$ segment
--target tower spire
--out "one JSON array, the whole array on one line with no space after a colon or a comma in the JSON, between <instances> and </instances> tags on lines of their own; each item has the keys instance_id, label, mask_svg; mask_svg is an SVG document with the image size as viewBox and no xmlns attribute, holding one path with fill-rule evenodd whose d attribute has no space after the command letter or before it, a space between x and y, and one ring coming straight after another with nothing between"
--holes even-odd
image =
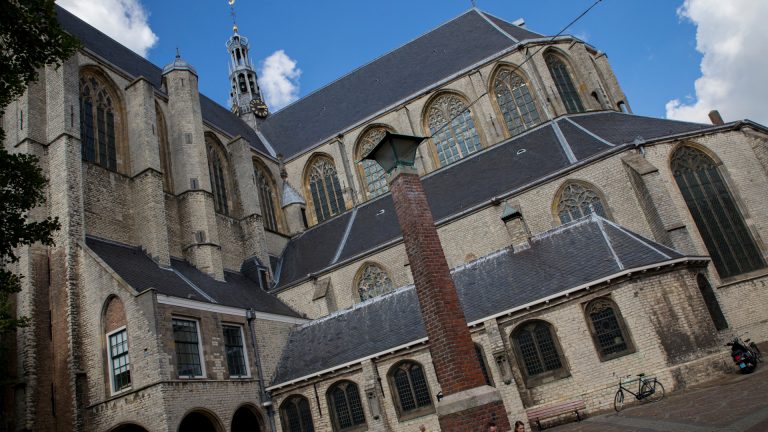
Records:
<instances>
[{"instance_id":1,"label":"tower spire","mask_svg":"<svg viewBox=\"0 0 768 432\"><path fill-rule=\"evenodd\" d=\"M234 6L235 0L228 0L233 24L233 33L226 45L230 55L229 70L230 92L230 105L233 112L237 114L253 127L257 126L256 118L265 118L269 113L268 108L263 100L258 83L256 71L248 54L249 46L248 38L239 34Z\"/></svg>"}]
</instances>

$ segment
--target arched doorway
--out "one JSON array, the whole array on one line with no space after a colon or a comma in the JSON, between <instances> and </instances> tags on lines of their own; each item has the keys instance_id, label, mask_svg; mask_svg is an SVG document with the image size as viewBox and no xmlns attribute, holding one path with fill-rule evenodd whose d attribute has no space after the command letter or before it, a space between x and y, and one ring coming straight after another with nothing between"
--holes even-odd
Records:
<instances>
[{"instance_id":1,"label":"arched doorway","mask_svg":"<svg viewBox=\"0 0 768 432\"><path fill-rule=\"evenodd\" d=\"M130 423L126 424L123 424L111 429L111 432L148 432L146 429L136 424Z\"/></svg>"},{"instance_id":2,"label":"arched doorway","mask_svg":"<svg viewBox=\"0 0 768 432\"><path fill-rule=\"evenodd\" d=\"M199 411L193 411L185 416L180 425L178 431L181 432L223 432L223 429L213 415Z\"/></svg>"},{"instance_id":3,"label":"arched doorway","mask_svg":"<svg viewBox=\"0 0 768 432\"><path fill-rule=\"evenodd\" d=\"M262 418L255 408L246 405L239 408L235 413L232 420L232 425L231 432L260 432L264 430Z\"/></svg>"}]
</instances>

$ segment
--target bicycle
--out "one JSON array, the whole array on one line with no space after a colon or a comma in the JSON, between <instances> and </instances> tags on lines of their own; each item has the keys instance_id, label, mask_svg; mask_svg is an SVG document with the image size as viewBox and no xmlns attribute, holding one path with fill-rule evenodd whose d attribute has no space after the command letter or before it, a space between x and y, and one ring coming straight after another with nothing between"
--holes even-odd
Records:
<instances>
[{"instance_id":1,"label":"bicycle","mask_svg":"<svg viewBox=\"0 0 768 432\"><path fill-rule=\"evenodd\" d=\"M629 378L633 375L628 375L619 379L619 388L616 393L614 400L614 408L616 412L620 412L624 405L624 391L631 393L638 401L644 401L655 402L661 400L664 396L664 386L654 377L648 377L647 379L643 373L637 375L638 378L627 381L622 381L623 378ZM638 391L634 392L623 385L630 384L636 381L638 382Z\"/></svg>"}]
</instances>

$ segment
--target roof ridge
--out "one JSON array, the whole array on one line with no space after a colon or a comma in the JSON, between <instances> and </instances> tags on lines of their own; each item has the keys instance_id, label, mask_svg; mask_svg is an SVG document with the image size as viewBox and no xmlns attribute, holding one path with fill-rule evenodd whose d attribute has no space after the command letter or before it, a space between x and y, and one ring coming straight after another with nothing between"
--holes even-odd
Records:
<instances>
[{"instance_id":1,"label":"roof ridge","mask_svg":"<svg viewBox=\"0 0 768 432\"><path fill-rule=\"evenodd\" d=\"M477 8L470 8L470 9L442 23L396 47L355 68L354 69L305 95L293 102L270 114L265 121L267 121L271 118L273 118L281 113L285 112L287 108L292 107L336 83L381 59L390 54L437 30L442 27L464 16L473 11L477 12Z\"/></svg>"},{"instance_id":2,"label":"roof ridge","mask_svg":"<svg viewBox=\"0 0 768 432\"><path fill-rule=\"evenodd\" d=\"M650 244L644 237L634 233L615 223L611 221L601 217L601 219L616 229L622 232L632 238L636 241L642 244L651 250L657 253L667 259L672 259L671 256L659 249Z\"/></svg>"}]
</instances>

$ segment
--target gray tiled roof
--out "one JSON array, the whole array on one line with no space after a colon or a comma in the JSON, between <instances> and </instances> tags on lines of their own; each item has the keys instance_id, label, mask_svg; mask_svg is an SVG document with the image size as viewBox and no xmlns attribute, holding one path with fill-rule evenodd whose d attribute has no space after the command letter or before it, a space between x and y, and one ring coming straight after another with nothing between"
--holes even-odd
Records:
<instances>
[{"instance_id":1,"label":"gray tiled roof","mask_svg":"<svg viewBox=\"0 0 768 432\"><path fill-rule=\"evenodd\" d=\"M81 41L84 47L118 67L133 77L143 76L159 91L161 91L161 69L152 63L88 24L69 12L57 5L56 10L59 22L66 31L75 36ZM200 99L202 115L204 120L232 136L240 135L249 141L252 147L265 155L270 155L268 151L256 134L245 122L228 110L207 97L201 94Z\"/></svg>"},{"instance_id":2,"label":"gray tiled roof","mask_svg":"<svg viewBox=\"0 0 768 432\"><path fill-rule=\"evenodd\" d=\"M684 257L679 253L652 242L595 216L589 216L534 238L529 249L516 253L506 249L454 270L453 275L467 322L472 322L525 305L628 269L665 262ZM361 303L351 308L305 324L293 330L276 372L273 384L279 384L338 366L415 341L426 336L414 289L408 286L390 294Z\"/></svg>"},{"instance_id":3,"label":"gray tiled roof","mask_svg":"<svg viewBox=\"0 0 768 432\"><path fill-rule=\"evenodd\" d=\"M439 221L517 189L571 166L551 126L546 124L530 132L513 138L424 177L423 184L435 220ZM295 283L334 264L335 250L342 249L336 262L341 262L399 238L401 234L390 195L386 194L359 206L353 219L348 212L334 219L311 228L289 242L283 253L283 266L278 282L278 288ZM579 162L607 151L612 151L632 142L637 135L643 135L646 140L684 132L697 132L713 126L665 120L608 112L602 112L557 119L558 124L568 144ZM604 142L571 123L569 118L609 142ZM328 251L315 254L318 238ZM350 220L352 225L346 242L342 245L343 235Z\"/></svg>"},{"instance_id":4,"label":"gray tiled roof","mask_svg":"<svg viewBox=\"0 0 768 432\"><path fill-rule=\"evenodd\" d=\"M471 9L458 17L357 69L268 117L260 126L262 133L273 147L287 157L298 154L360 121L464 69L517 43L496 28L476 9ZM493 17L488 19L503 23L507 32L520 39L543 37Z\"/></svg>"},{"instance_id":5,"label":"gray tiled roof","mask_svg":"<svg viewBox=\"0 0 768 432\"><path fill-rule=\"evenodd\" d=\"M241 308L252 308L257 311L296 317L300 316L273 295L265 292L255 283L248 279L240 273L225 271L225 282L220 282L201 272L185 261L173 258L171 262L171 269L162 268L137 247L128 246L91 237L86 237L86 244L93 251L114 271L138 292L151 288L164 295ZM189 282L206 294L212 301L206 298L192 286Z\"/></svg>"}]
</instances>

